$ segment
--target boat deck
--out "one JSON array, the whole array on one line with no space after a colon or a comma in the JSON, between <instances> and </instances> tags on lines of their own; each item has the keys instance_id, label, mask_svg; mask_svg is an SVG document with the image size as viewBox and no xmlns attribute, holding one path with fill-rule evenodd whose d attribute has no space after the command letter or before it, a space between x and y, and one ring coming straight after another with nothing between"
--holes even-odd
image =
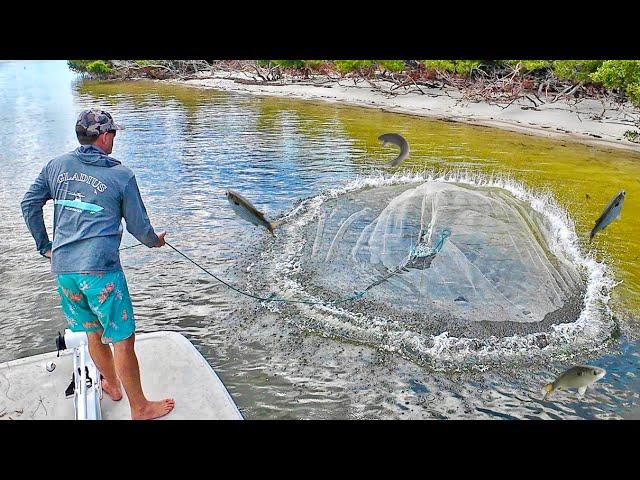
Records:
<instances>
[{"instance_id":1,"label":"boat deck","mask_svg":"<svg viewBox=\"0 0 640 480\"><path fill-rule=\"evenodd\" d=\"M160 420L197 419L243 419L241 414L221 381L208 363L190 342L178 332L163 331L136 335L135 347L140 367L143 390L148 399L157 400L169 397L175 398L175 409ZM32 356L0 364L0 420L37 419L74 419L73 397L65 398L65 391L72 379L73 361L73 349L68 349L60 352L60 358L55 352ZM105 392L101 403L102 419L107 420L121 420L130 419L130 411L126 394L123 390L123 399L115 403ZM52 360L57 367L51 372L47 371L46 364Z\"/></svg>"}]
</instances>

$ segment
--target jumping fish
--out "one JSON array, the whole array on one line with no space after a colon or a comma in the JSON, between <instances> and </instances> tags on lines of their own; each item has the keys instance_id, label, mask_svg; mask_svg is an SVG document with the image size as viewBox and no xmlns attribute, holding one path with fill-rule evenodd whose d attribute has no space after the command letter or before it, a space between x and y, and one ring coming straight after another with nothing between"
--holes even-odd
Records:
<instances>
[{"instance_id":1,"label":"jumping fish","mask_svg":"<svg viewBox=\"0 0 640 480\"><path fill-rule=\"evenodd\" d=\"M577 388L580 396L583 396L588 386L605 376L606 370L598 367L586 365L579 365L570 368L563 373L553 382L544 386L545 393L544 400L553 392L557 390L564 390L570 388Z\"/></svg>"},{"instance_id":2,"label":"jumping fish","mask_svg":"<svg viewBox=\"0 0 640 480\"><path fill-rule=\"evenodd\" d=\"M274 236L274 229L282 222L278 221L269 222L265 219L263 212L260 211L245 198L238 193L232 190L227 190L226 196L232 208L237 215L247 221L257 226L263 226Z\"/></svg>"},{"instance_id":3,"label":"jumping fish","mask_svg":"<svg viewBox=\"0 0 640 480\"><path fill-rule=\"evenodd\" d=\"M621 219L621 209L623 205L626 193L624 190L622 190L616 194L607 205L599 218L596 220L595 225L591 231L589 238L590 242L597 232L604 229L606 227L615 219Z\"/></svg>"},{"instance_id":4,"label":"jumping fish","mask_svg":"<svg viewBox=\"0 0 640 480\"><path fill-rule=\"evenodd\" d=\"M387 133L379 136L378 139L383 142L382 146L384 147L388 143L394 144L400 148L400 154L391 162L387 165L393 167L397 166L405 159L409 156L410 151L409 146L407 142L401 135L394 133Z\"/></svg>"}]
</instances>

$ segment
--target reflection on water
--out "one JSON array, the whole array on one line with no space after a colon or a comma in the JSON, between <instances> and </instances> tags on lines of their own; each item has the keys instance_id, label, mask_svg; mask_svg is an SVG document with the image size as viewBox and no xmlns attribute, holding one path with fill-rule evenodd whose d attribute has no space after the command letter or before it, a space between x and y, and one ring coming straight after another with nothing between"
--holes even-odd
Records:
<instances>
[{"instance_id":1,"label":"reflection on water","mask_svg":"<svg viewBox=\"0 0 640 480\"><path fill-rule=\"evenodd\" d=\"M397 131L408 139L412 152L401 168L468 169L472 171L506 173L538 192L549 192L570 215L579 234L586 234L611 196L621 189L628 191L621 222L615 222L593 240L597 260L605 261L621 284L615 287L610 305L619 320L624 342L613 344L606 355L581 358L608 370L608 375L590 388L582 402L572 392L559 394L553 402L541 402L540 387L569 365L565 361L527 370L506 364L500 371L438 373L394 355L298 328L299 324L228 291L168 249L131 249L122 253L140 331L176 330L190 338L220 375L247 418L617 418L638 410L638 346L634 341L640 309L640 221L640 158L626 151L606 151L566 141L554 141L483 128L348 107L283 99L263 98L173 86L157 82L85 82L67 70L65 62L0 62L0 210L1 246L0 334L4 340L0 362L52 350L56 332L65 328L48 263L38 255L21 216L19 202L24 192L48 159L77 147L73 127L78 111L95 104L109 110L126 129L118 133L113 155L135 171L153 226L168 230L168 241L238 285L248 282L245 269L261 255L265 232L237 218L228 207L224 192L227 187L240 191L270 218L290 211L298 201L342 185L361 175L369 175L396 156L396 149L381 146L377 138L381 133ZM52 206L45 206L46 218L50 229ZM123 245L136 242L126 233Z\"/></svg>"}]
</instances>

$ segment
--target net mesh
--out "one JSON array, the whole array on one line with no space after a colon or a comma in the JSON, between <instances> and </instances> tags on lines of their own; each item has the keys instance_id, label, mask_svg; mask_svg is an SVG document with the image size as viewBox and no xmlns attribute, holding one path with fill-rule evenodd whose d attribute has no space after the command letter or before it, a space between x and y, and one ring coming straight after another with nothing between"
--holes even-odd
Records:
<instances>
[{"instance_id":1,"label":"net mesh","mask_svg":"<svg viewBox=\"0 0 640 480\"><path fill-rule=\"evenodd\" d=\"M391 185L351 192L324 202L315 222L308 224L306 251L302 258L300 276L306 284L321 290L331 299L367 289L366 300L381 309L428 329L429 325L446 322L461 327L486 323L522 326L576 320L568 313L579 312L578 304L584 287L579 271L560 251L552 251L549 245L552 232L544 217L503 189L429 181L418 185Z\"/></svg>"}]
</instances>

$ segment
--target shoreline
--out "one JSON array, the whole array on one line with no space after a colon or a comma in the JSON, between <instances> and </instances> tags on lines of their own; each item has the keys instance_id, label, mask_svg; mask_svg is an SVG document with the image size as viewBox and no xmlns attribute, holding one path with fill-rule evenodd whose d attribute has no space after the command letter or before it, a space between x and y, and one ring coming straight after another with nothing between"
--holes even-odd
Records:
<instances>
[{"instance_id":1,"label":"shoreline","mask_svg":"<svg viewBox=\"0 0 640 480\"><path fill-rule=\"evenodd\" d=\"M151 80L157 82L263 96L273 96L373 108L387 112L500 129L525 134L584 143L602 148L622 149L640 154L640 144L623 138L624 131L637 129L632 122L640 122L640 110L627 106L624 112L617 105L592 99L582 99L575 103L564 100L534 106L525 99L518 99L505 108L482 101L476 102L465 100L457 89L451 87L435 88L420 87L423 93L411 92L394 95L388 91L394 84L378 80L374 87L366 81L361 81L355 86L352 79L335 80L324 77L295 81L289 79L280 82L264 83L254 82L246 73L237 71L218 71L196 78L184 80L174 79Z\"/></svg>"}]
</instances>

